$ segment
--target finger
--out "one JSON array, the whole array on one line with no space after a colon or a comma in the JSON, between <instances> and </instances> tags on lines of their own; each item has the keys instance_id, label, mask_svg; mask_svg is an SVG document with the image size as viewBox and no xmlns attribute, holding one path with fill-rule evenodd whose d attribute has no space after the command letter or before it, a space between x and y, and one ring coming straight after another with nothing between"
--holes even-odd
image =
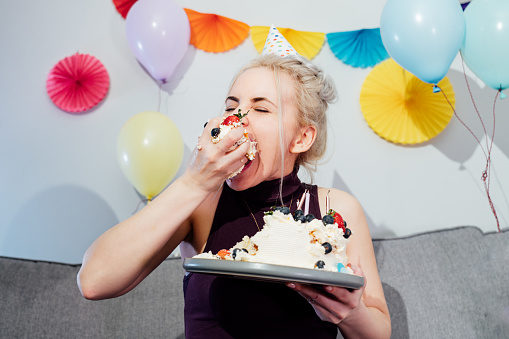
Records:
<instances>
[{"instance_id":1,"label":"finger","mask_svg":"<svg viewBox=\"0 0 509 339\"><path fill-rule=\"evenodd\" d=\"M230 152L232 147L242 139L244 139L244 143L248 139L244 138L244 128L234 127L236 128L231 129L227 134L223 136L222 140L219 141L216 145L224 152Z\"/></svg>"}]
</instances>

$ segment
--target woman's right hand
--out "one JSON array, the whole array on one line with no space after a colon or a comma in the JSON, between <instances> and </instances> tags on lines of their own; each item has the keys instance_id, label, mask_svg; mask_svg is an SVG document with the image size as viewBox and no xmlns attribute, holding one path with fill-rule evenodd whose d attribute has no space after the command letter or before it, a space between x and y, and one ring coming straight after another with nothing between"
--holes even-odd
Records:
<instances>
[{"instance_id":1,"label":"woman's right hand","mask_svg":"<svg viewBox=\"0 0 509 339\"><path fill-rule=\"evenodd\" d=\"M225 135L222 140L215 144L212 142L211 129L218 127L222 117L215 117L208 122L198 140L198 146L194 149L185 174L184 175L186 182L200 189L211 192L219 188L230 175L241 168L248 161L245 155L249 148L249 142L245 142L236 148L235 150L229 151L236 142L242 138L244 131L244 127L238 127L234 128Z\"/></svg>"}]
</instances>

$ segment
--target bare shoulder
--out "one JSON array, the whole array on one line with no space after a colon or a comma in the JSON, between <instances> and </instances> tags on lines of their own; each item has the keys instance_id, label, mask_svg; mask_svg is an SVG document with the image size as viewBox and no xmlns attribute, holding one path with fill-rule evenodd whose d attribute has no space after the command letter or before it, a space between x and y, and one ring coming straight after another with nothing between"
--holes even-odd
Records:
<instances>
[{"instance_id":1,"label":"bare shoulder","mask_svg":"<svg viewBox=\"0 0 509 339\"><path fill-rule=\"evenodd\" d=\"M361 213L364 218L362 207L358 200L353 196L346 192L333 188L318 187L318 192L320 207L322 214L327 213L325 203L327 196L329 197L330 207L342 215L344 214L353 215Z\"/></svg>"}]
</instances>

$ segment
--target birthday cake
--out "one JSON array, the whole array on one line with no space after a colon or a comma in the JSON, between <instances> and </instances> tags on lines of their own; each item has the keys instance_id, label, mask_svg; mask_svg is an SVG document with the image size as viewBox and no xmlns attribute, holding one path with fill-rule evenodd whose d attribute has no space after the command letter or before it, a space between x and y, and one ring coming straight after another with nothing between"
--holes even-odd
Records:
<instances>
[{"instance_id":1,"label":"birthday cake","mask_svg":"<svg viewBox=\"0 0 509 339\"><path fill-rule=\"evenodd\" d=\"M211 131L212 141L214 144L217 143L224 138L224 136L234 128L241 127L243 126L242 122L242 118L246 116L249 112L242 114L239 108L238 113L232 114L223 118L218 127L213 128ZM250 147L246 154L248 161L254 160L257 150L257 145L256 141L250 140L248 132L244 128L244 133L241 139L238 140L229 150L233 150L245 142L250 142ZM245 165L243 165L240 169L230 175L227 179L230 179L235 176L241 172Z\"/></svg>"},{"instance_id":2,"label":"birthday cake","mask_svg":"<svg viewBox=\"0 0 509 339\"><path fill-rule=\"evenodd\" d=\"M215 254L211 252L203 253L193 257L200 258L253 262L289 266L352 274L353 272L348 262L346 247L352 231L346 227L346 223L338 212L331 210L321 220L317 219L311 214L305 215L301 209L291 214L288 207L278 207L264 215L264 227L252 237L246 236L232 248L222 250Z\"/></svg>"}]
</instances>

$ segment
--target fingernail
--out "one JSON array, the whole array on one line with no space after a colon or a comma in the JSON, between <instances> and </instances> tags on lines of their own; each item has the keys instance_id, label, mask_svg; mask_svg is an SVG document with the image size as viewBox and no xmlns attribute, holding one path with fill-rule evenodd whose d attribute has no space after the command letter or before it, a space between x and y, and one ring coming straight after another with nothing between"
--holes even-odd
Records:
<instances>
[{"instance_id":1,"label":"fingernail","mask_svg":"<svg viewBox=\"0 0 509 339\"><path fill-rule=\"evenodd\" d=\"M326 290L329 292L333 290L332 286L326 286L325 289Z\"/></svg>"},{"instance_id":2,"label":"fingernail","mask_svg":"<svg viewBox=\"0 0 509 339\"><path fill-rule=\"evenodd\" d=\"M295 284L291 283L289 283L288 282L287 287L294 289L295 289L296 285L295 287Z\"/></svg>"}]
</instances>

